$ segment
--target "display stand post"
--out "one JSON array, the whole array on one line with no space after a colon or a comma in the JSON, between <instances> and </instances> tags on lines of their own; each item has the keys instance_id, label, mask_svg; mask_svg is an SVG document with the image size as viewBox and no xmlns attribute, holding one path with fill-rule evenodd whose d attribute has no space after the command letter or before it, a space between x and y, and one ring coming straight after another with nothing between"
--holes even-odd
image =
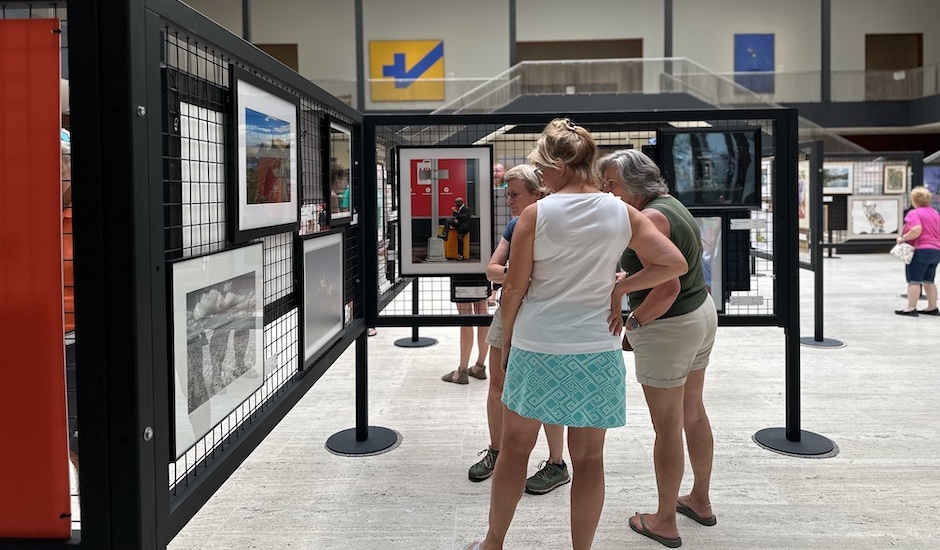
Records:
<instances>
[{"instance_id":1,"label":"display stand post","mask_svg":"<svg viewBox=\"0 0 940 550\"><path fill-rule=\"evenodd\" d=\"M394 345L400 347L412 348L423 347L428 347L438 343L437 339L426 337L419 337L417 326L412 326L412 338L403 338L395 341ZM419 279L415 278L412 283L413 292L412 303L412 314L417 316L419 309Z\"/></svg>"},{"instance_id":2,"label":"display stand post","mask_svg":"<svg viewBox=\"0 0 940 550\"><path fill-rule=\"evenodd\" d=\"M364 330L356 340L356 426L336 433L327 439L326 448L335 454L346 456L367 456L385 453L397 447L401 439L398 433L388 428L368 425L368 368L367 335Z\"/></svg>"},{"instance_id":3,"label":"display stand post","mask_svg":"<svg viewBox=\"0 0 940 550\"><path fill-rule=\"evenodd\" d=\"M823 436L800 429L800 342L798 336L800 328L799 317L799 251L796 194L791 192L776 192L775 201L786 215L774 224L775 241L784 244L780 249L784 275L780 294L786 305L786 313L784 321L785 353L785 387L786 425L782 428L777 427L762 429L753 436L754 441L762 447L782 454L804 457L821 457L832 456L836 444ZM795 155L783 155L775 159L778 181L795 181ZM791 127L790 143L797 143L795 120ZM821 205L821 199L816 204Z\"/></svg>"},{"instance_id":4,"label":"display stand post","mask_svg":"<svg viewBox=\"0 0 940 550\"><path fill-rule=\"evenodd\" d=\"M805 346L833 349L845 347L845 343L839 340L823 337L824 315L824 272L822 247L823 221L824 212L822 187L821 183L822 157L823 148L822 143L817 141L813 145L811 160L812 173L814 177L810 188L814 195L812 216L810 218L810 242L814 245L810 251L813 256L814 280L814 337L800 337L800 343ZM829 240L831 244L831 231ZM832 247L829 251L831 257Z\"/></svg>"}]
</instances>

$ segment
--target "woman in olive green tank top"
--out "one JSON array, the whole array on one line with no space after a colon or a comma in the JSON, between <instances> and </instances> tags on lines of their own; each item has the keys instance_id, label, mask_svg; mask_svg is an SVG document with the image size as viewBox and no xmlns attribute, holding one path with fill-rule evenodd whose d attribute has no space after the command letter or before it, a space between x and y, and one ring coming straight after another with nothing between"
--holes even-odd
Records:
<instances>
[{"instance_id":1,"label":"woman in olive green tank top","mask_svg":"<svg viewBox=\"0 0 940 550\"><path fill-rule=\"evenodd\" d=\"M686 274L649 290L629 293L631 312L625 324L627 339L633 348L637 379L642 384L656 434L654 458L659 499L657 512L653 514L638 514L629 520L632 529L669 547L681 545L675 514L681 513L704 525L715 525L716 519L710 504L709 489L713 457L713 436L702 398L705 369L708 363L717 327L717 314L715 304L706 286L702 268L702 246L699 228L689 210L670 194L657 165L644 154L635 150L620 150L603 158L597 163L607 190L642 212L665 235L669 237L686 258L689 268ZM690 493L679 497L684 462L682 439L684 428L695 481ZM643 269L643 259L628 247L622 255L621 265L625 272L618 279ZM611 302L618 304L621 298L615 287ZM611 313L612 321L622 313L616 310Z\"/></svg>"}]
</instances>

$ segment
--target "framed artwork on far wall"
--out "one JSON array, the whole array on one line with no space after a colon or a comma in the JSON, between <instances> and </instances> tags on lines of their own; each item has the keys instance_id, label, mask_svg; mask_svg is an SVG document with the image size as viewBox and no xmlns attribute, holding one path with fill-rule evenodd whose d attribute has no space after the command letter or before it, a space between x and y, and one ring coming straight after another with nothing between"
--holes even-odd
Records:
<instances>
[{"instance_id":1,"label":"framed artwork on far wall","mask_svg":"<svg viewBox=\"0 0 940 550\"><path fill-rule=\"evenodd\" d=\"M822 185L824 194L851 194L853 191L853 164L850 162L823 162Z\"/></svg>"},{"instance_id":2,"label":"framed artwork on far wall","mask_svg":"<svg viewBox=\"0 0 940 550\"><path fill-rule=\"evenodd\" d=\"M900 164L898 165L886 165L884 168L884 186L883 190L884 194L904 194L907 189L907 176L908 170L907 165Z\"/></svg>"},{"instance_id":3,"label":"framed artwork on far wall","mask_svg":"<svg viewBox=\"0 0 940 550\"><path fill-rule=\"evenodd\" d=\"M456 147L398 147L398 177L400 236L400 272L401 276L470 274L483 273L493 251L492 186L492 148L488 146Z\"/></svg>"},{"instance_id":4,"label":"framed artwork on far wall","mask_svg":"<svg viewBox=\"0 0 940 550\"><path fill-rule=\"evenodd\" d=\"M806 160L798 161L797 172L797 192L798 214L798 226L802 229L809 229L812 209L811 205L813 195L811 190L810 165L810 161Z\"/></svg>"},{"instance_id":5,"label":"framed artwork on far wall","mask_svg":"<svg viewBox=\"0 0 940 550\"><path fill-rule=\"evenodd\" d=\"M300 267L299 271L302 275L302 332L303 365L306 369L342 332L345 325L344 312L344 251L343 234L339 231L300 240Z\"/></svg>"},{"instance_id":6,"label":"framed artwork on far wall","mask_svg":"<svg viewBox=\"0 0 940 550\"><path fill-rule=\"evenodd\" d=\"M181 456L262 386L263 377L263 245L258 243L170 263L169 289L172 375L174 423L173 461Z\"/></svg>"},{"instance_id":7,"label":"framed artwork on far wall","mask_svg":"<svg viewBox=\"0 0 940 550\"><path fill-rule=\"evenodd\" d=\"M722 230L723 218L719 216L694 218L699 228L703 251L702 256L702 267L706 285L715 303L718 312L724 312L723 273L723 235Z\"/></svg>"},{"instance_id":8,"label":"framed artwork on far wall","mask_svg":"<svg viewBox=\"0 0 940 550\"><path fill-rule=\"evenodd\" d=\"M900 197L894 196L866 196L862 197L848 197L848 222L849 238L860 238L893 239L899 235L903 222L901 215L902 202Z\"/></svg>"},{"instance_id":9,"label":"framed artwork on far wall","mask_svg":"<svg viewBox=\"0 0 940 550\"><path fill-rule=\"evenodd\" d=\"M940 211L940 165L925 165L923 171L923 185L932 193L931 206Z\"/></svg>"},{"instance_id":10,"label":"framed artwork on far wall","mask_svg":"<svg viewBox=\"0 0 940 550\"><path fill-rule=\"evenodd\" d=\"M298 130L298 99L290 93L232 64L230 69L234 108L234 120L231 131L234 162L230 163L232 188L229 201L230 238L235 242L242 242L258 237L297 229L299 217L298 200L299 149Z\"/></svg>"}]
</instances>

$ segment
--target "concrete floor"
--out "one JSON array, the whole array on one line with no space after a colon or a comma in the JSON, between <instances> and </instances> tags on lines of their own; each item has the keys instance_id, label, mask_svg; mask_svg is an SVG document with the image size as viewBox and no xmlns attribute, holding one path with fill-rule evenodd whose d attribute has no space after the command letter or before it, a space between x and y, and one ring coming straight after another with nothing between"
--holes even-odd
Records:
<instances>
[{"instance_id":1,"label":"concrete floor","mask_svg":"<svg viewBox=\"0 0 940 550\"><path fill-rule=\"evenodd\" d=\"M732 549L940 549L940 436L938 353L939 317L896 317L905 287L902 264L889 255L847 255L825 261L825 336L846 342L844 349L802 348L802 428L833 439L839 449L836 457L821 459L796 458L764 450L751 439L759 429L784 426L784 333L780 328L720 328L706 383L706 402L714 428L716 444L712 499L719 524L707 528L679 516L683 548ZM438 339L440 344L424 349L398 348L392 342L410 335L410 330L382 328L370 341L370 423L400 431L401 445L389 453L364 459L331 455L323 446L330 435L355 425L353 352L345 354L172 542L170 550L250 548L267 549L460 549L485 532L490 482L469 483L465 472L488 442L484 407L487 383L472 378L469 387L443 383L438 378L457 365L457 328L421 329L421 335ZM628 427L608 431L606 452L607 498L594 549L663 548L629 530L627 520L634 511L651 511L656 501L652 456L653 434L641 389L632 377L633 363L628 352ZM523 496L506 547L547 550L569 548L569 484L545 496ZM813 273L801 271L801 335L813 336ZM542 438L531 456L530 474L548 453ZM692 472L687 468L683 490L689 487Z\"/></svg>"}]
</instances>

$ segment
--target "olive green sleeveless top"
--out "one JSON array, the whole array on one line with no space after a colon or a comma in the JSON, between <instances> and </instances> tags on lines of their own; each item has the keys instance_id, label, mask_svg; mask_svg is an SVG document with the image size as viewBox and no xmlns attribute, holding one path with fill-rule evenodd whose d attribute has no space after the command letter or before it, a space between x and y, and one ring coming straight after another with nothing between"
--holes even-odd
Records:
<instances>
[{"instance_id":1,"label":"olive green sleeveless top","mask_svg":"<svg viewBox=\"0 0 940 550\"><path fill-rule=\"evenodd\" d=\"M675 301L668 311L659 318L667 318L686 314L696 310L708 296L702 269L702 247L699 227L688 209L672 196L664 195L653 199L643 209L653 208L661 212L668 220L670 227L670 239L684 255L689 267L687 273L679 277L680 291ZM621 256L621 266L628 274L639 270L643 267L633 249L627 248ZM629 293L630 309L636 309L651 291L648 289Z\"/></svg>"}]
</instances>

